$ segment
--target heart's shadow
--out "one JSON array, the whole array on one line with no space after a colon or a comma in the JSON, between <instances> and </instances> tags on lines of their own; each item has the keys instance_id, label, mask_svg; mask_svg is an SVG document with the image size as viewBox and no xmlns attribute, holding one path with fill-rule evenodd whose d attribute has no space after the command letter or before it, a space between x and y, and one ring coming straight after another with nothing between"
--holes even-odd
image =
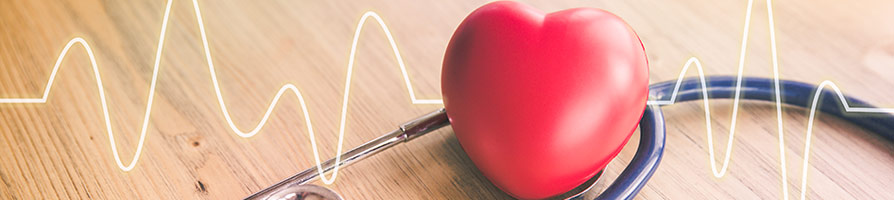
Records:
<instances>
[{"instance_id":1,"label":"heart's shadow","mask_svg":"<svg viewBox=\"0 0 894 200\"><path fill-rule=\"evenodd\" d=\"M448 126L437 131L415 139L395 148L402 156L389 155L386 159L402 167L398 170L383 170L379 176L385 179L396 180L398 185L402 182L409 183L414 190L424 190L406 192L419 194L406 194L410 196L436 197L448 199L513 199L509 195L503 192L483 176L463 150L452 129Z\"/></svg>"},{"instance_id":2,"label":"heart's shadow","mask_svg":"<svg viewBox=\"0 0 894 200\"><path fill-rule=\"evenodd\" d=\"M452 129L448 126L437 131L415 139L394 149L400 152L401 156L388 155L384 158L400 168L395 170L384 170L378 175L385 179L396 180L396 184L405 183L410 183L411 190L423 190L407 192L409 197L417 196L430 197L443 197L447 199L514 199L491 183L477 168L471 159L467 156ZM581 195L585 199L593 199L620 173L616 168L622 168L628 162L630 158L616 158L609 164L619 166L609 167L592 189ZM621 154L632 154L635 150L639 135L635 133Z\"/></svg>"},{"instance_id":3,"label":"heart's shadow","mask_svg":"<svg viewBox=\"0 0 894 200\"><path fill-rule=\"evenodd\" d=\"M449 167L456 175L448 184L458 185L462 193L490 193L484 196L496 197L503 199L511 199L511 196L503 192L489 181L478 169L473 162L464 151L452 129L446 133L446 137L440 144L440 148L444 150L445 155L442 156ZM448 189L448 187L440 187L437 189Z\"/></svg>"}]
</instances>

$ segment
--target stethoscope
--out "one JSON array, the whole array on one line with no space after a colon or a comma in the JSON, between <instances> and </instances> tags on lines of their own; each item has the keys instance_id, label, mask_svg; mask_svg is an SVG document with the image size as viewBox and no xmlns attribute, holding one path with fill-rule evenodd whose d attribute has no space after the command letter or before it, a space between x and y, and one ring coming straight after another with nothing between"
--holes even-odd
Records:
<instances>
[{"instance_id":1,"label":"stethoscope","mask_svg":"<svg viewBox=\"0 0 894 200\"><path fill-rule=\"evenodd\" d=\"M661 109L657 106L647 106L640 122L640 141L634 157L613 183L600 193L596 199L632 199L646 183L657 169L662 157L665 144L666 125ZM739 85L740 77L720 76L704 78L706 86L702 91L702 80L694 78L652 84L649 88L650 97L663 100L676 92L676 102L699 100L703 99L702 94L707 94L710 99L731 99L738 89L743 99L753 100L776 101L775 84L774 79L751 77L744 77ZM319 165L324 173L332 170L338 166L347 166L355 162L448 125L447 111L443 108L400 125L397 129L342 154L341 160L331 159ZM863 101L849 96L840 99L834 91L822 90L817 109L855 124L890 141L894 141L894 115L887 113L846 113L842 100L855 107L876 108ZM309 184L309 182L319 177L318 168L314 167L287 178L246 198L247 199L342 199L340 195L325 187ZM812 104L817 85L787 80L779 80L781 103L806 108ZM573 190L559 196L558 199L577 199L595 185L600 176L596 176Z\"/></svg>"}]
</instances>

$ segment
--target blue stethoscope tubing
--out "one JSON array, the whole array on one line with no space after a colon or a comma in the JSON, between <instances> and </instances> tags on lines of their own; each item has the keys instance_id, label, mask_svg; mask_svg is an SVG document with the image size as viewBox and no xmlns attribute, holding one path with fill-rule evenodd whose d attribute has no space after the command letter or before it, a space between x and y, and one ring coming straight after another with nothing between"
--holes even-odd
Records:
<instances>
[{"instance_id":1,"label":"blue stethoscope tubing","mask_svg":"<svg viewBox=\"0 0 894 200\"><path fill-rule=\"evenodd\" d=\"M666 132L665 121L660 108L648 105L640 122L640 131L641 135L638 147L634 157L629 164L614 182L595 199L632 199L642 188L657 169L663 154L665 144ZM822 90L817 109L823 112L843 119L874 133L890 142L894 140L894 115L887 113L847 113L837 94L832 90ZM786 80L779 80L781 103L806 108L811 106L817 87L816 85L801 82ZM774 79L754 77L743 77L740 89L740 95L742 99L751 100L776 101L776 96ZM734 99L737 88L738 77L728 76L709 76L705 78L707 88L705 89L710 99ZM680 81L675 100L676 103L697 100L703 100L703 95L701 80L697 78L688 78ZM678 81L668 81L649 85L650 97L670 97L673 93ZM850 96L844 95L847 104L852 107L869 108L876 108L866 102Z\"/></svg>"}]
</instances>

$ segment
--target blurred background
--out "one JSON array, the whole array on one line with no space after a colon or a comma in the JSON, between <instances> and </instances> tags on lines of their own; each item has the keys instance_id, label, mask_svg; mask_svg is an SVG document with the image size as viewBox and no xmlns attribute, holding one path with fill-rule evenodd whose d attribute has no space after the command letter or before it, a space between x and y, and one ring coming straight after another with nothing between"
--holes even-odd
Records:
<instances>
[{"instance_id":1,"label":"blurred background","mask_svg":"<svg viewBox=\"0 0 894 200\"><path fill-rule=\"evenodd\" d=\"M236 125L244 130L256 126L277 90L287 82L298 86L307 102L310 116L304 116L295 96L286 95L258 135L242 139L230 130L219 108L210 77L192 1L173 1L160 63L155 100L142 153L132 171L119 170L112 155L93 69L84 47L76 44L64 59L46 104L0 104L0 199L239 199L315 164L304 118L311 117L322 158L335 156L341 103L352 37L362 13L373 10L383 18L401 51L416 97L423 99L440 99L440 68L447 42L463 17L487 1L198 1L224 99ZM86 0L0 0L0 98L40 98L61 50L71 38L83 37L93 50L104 87L116 143L124 164L130 163L136 152L167 0L106 1ZM857 96L881 107L894 107L894 1L789 0L772 2L781 78L813 83L831 79L847 94ZM665 107L668 126L668 145L660 169L638 197L646 199L751 199L783 198L774 104L745 102L741 106L729 171L723 178L715 178L710 168L702 101ZM708 75L736 75L748 1L633 1L522 1L547 12L577 7L593 7L608 10L625 19L639 33L648 54L652 82L676 79L688 57L699 57ZM796 199L803 189L810 199L894 199L894 146L852 124L820 114L814 127L807 188L800 188L807 110L785 106L784 128L789 195ZM449 127L341 170L336 183L327 186L351 199L509 199L481 175L465 155ZM395 128L404 121L436 109L441 105L412 105L396 61L384 33L374 21L367 21L359 40L343 147L349 149ZM772 77L767 2L755 1L743 74L750 76ZM717 159L722 161L731 117L732 101L711 101ZM608 167L597 191L613 180L631 158L638 140L635 134L623 151Z\"/></svg>"}]
</instances>

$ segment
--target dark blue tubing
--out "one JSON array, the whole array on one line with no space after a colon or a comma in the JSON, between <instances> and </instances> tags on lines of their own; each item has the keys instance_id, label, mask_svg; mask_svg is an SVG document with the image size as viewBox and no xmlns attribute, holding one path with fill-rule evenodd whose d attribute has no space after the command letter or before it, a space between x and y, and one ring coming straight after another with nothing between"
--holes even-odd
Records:
<instances>
[{"instance_id":1,"label":"dark blue tubing","mask_svg":"<svg viewBox=\"0 0 894 200\"><path fill-rule=\"evenodd\" d=\"M613 183L595 199L632 199L646 183L652 174L656 171L662 157L665 143L665 121L659 107L648 106L640 123L640 131L641 135L639 145L634 157L630 163ZM836 116L877 134L890 142L894 140L894 116L890 113L847 113L835 90L823 89L816 109L824 113ZM796 81L780 80L780 97L782 103L809 109L812 103L817 89L816 85ZM742 83L740 96L742 100L759 100L775 102L776 98L774 80L766 78L744 77ZM730 99L735 97L737 78L730 76L711 76L706 78L707 92L710 99ZM681 81L675 102L683 102L703 99L701 81L697 78L688 78ZM675 80L650 85L650 96L659 97L663 100L669 100L676 84ZM845 95L845 99L851 108L876 108L864 101Z\"/></svg>"}]
</instances>

